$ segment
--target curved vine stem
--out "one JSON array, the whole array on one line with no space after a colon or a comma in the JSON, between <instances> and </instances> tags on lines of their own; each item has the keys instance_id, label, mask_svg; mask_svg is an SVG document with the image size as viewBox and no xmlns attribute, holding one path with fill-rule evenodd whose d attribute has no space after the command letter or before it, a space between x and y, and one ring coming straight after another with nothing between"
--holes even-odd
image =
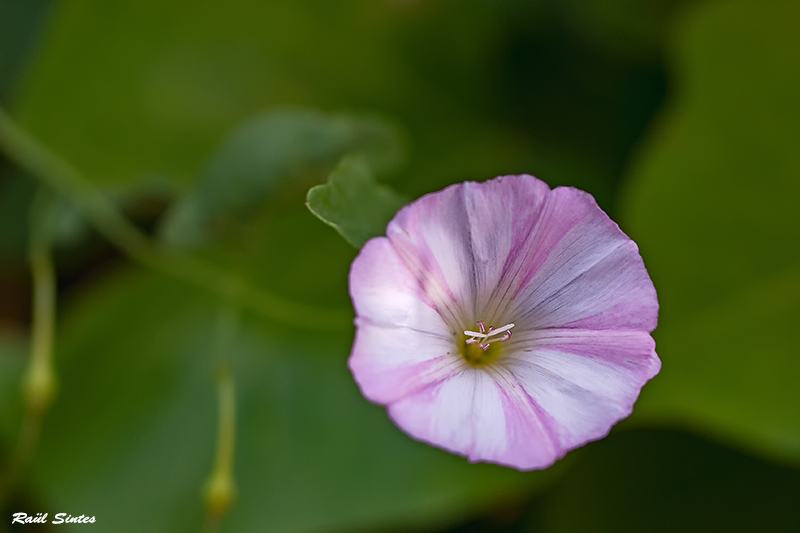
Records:
<instances>
[{"instance_id":1,"label":"curved vine stem","mask_svg":"<svg viewBox=\"0 0 800 533\"><path fill-rule=\"evenodd\" d=\"M219 530L223 519L232 505L236 494L236 489L233 470L236 434L236 405L234 381L229 367L225 365L219 367L217 371L217 394L218 416L217 449L214 467L210 477L207 482L205 491L206 519L204 530L210 533Z\"/></svg>"},{"instance_id":2,"label":"curved vine stem","mask_svg":"<svg viewBox=\"0 0 800 533\"><path fill-rule=\"evenodd\" d=\"M203 530L206 533L216 533L221 529L222 521L233 504L236 494L236 488L233 469L236 437L236 397L232 366L233 353L236 348L236 340L240 325L240 315L234 303L236 294L231 293L229 302L221 302L214 334L215 366L216 370L218 423L217 432L217 446L214 466L205 487L206 518Z\"/></svg>"},{"instance_id":3,"label":"curved vine stem","mask_svg":"<svg viewBox=\"0 0 800 533\"><path fill-rule=\"evenodd\" d=\"M351 324L352 315L349 310L323 308L293 302L279 297L253 285L235 273L224 269L188 254L166 252L123 216L113 203L91 185L73 168L19 128L5 111L0 107L0 148L9 159L60 194L71 199L100 233L132 260L142 265L165 273L204 289L225 299L232 287L242 308L251 310L272 321L316 330L343 330Z\"/></svg>"},{"instance_id":4,"label":"curved vine stem","mask_svg":"<svg viewBox=\"0 0 800 533\"><path fill-rule=\"evenodd\" d=\"M54 347L57 291L57 278L52 256L50 234L48 230L52 225L54 197L41 187L31 206L29 236L29 259L33 294L32 309L30 355L22 381L25 407L17 446L0 494L0 505L6 503L5 499L15 488L24 475L36 451L45 414L53 401L57 388L57 382L54 364Z\"/></svg>"},{"instance_id":5,"label":"curved vine stem","mask_svg":"<svg viewBox=\"0 0 800 533\"><path fill-rule=\"evenodd\" d=\"M33 301L33 315L31 341L31 355L23 383L26 405L16 457L15 470L20 473L24 471L34 454L38 443L43 418L54 397L57 387L53 359L56 300L56 275L49 249L42 249L31 252L31 266L34 296Z\"/></svg>"}]
</instances>

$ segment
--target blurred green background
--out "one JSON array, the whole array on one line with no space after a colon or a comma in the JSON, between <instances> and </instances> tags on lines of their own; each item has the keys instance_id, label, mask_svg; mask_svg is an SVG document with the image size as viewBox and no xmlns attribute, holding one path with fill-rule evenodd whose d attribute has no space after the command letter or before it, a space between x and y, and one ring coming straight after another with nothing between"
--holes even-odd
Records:
<instances>
[{"instance_id":1,"label":"blurred green background","mask_svg":"<svg viewBox=\"0 0 800 533\"><path fill-rule=\"evenodd\" d=\"M20 473L13 468L26 407L20 388L29 356L32 292L27 250L38 232L35 201L46 187L1 145L0 189L0 531L37 531L186 532L208 529L202 491L215 463L218 368L229 367L236 387L235 501L221 523L221 531L324 532L800 531L800 201L800 2L765 0L259 0L207 1L0 0L0 102L22 128L77 170L92 188L66 187L52 202L50 230L59 287L54 360L59 386L29 465ZM345 365L353 332L345 277L356 250L304 206L309 187L322 184L342 154L363 153L380 181L410 199L460 181L522 172L589 191L638 243L658 291L661 310L656 338L663 372L645 387L634 413L604 440L579 449L547 471L527 473L467 461L408 439L360 395ZM99 191L147 236L231 274L246 289L221 306L225 280L197 285L181 268L149 268L125 252L91 212L91 191ZM11 526L12 512L94 514L95 525Z\"/></svg>"}]
</instances>

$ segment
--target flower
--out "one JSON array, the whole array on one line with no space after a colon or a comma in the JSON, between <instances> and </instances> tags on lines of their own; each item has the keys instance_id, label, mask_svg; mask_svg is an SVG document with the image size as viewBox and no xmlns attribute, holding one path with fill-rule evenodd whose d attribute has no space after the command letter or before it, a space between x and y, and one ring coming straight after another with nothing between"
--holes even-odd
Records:
<instances>
[{"instance_id":1,"label":"flower","mask_svg":"<svg viewBox=\"0 0 800 533\"><path fill-rule=\"evenodd\" d=\"M661 370L651 333L657 325L657 295L634 242L600 209L590 194L567 186L551 189L542 181L530 175L503 176L482 183L465 182L425 196L400 210L387 227L387 236L367 241L350 270L350 291L356 312L356 335L348 365L365 398L386 407L392 420L411 437L467 457L472 462L485 461L527 470L546 468L572 449L605 436L616 422L630 415L642 386Z\"/></svg>"}]
</instances>

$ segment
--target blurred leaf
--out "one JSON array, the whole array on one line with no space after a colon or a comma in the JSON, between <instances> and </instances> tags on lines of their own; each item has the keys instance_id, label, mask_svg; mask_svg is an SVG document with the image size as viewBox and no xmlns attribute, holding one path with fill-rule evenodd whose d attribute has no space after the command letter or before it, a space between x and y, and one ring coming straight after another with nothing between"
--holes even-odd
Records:
<instances>
[{"instance_id":1,"label":"blurred leaf","mask_svg":"<svg viewBox=\"0 0 800 533\"><path fill-rule=\"evenodd\" d=\"M121 211L132 218L137 222L142 222L139 218L145 218L160 215L163 208L176 194L175 188L168 178L161 176L141 176L136 180L121 184L105 186L99 189ZM60 197L53 209L50 222L53 242L57 248L68 248L76 246L85 241L92 231L91 222L85 218L84 213L68 198Z\"/></svg>"},{"instance_id":2,"label":"blurred leaf","mask_svg":"<svg viewBox=\"0 0 800 533\"><path fill-rule=\"evenodd\" d=\"M564 4L569 23L580 30L583 37L589 39L594 46L600 46L614 52L620 56L638 58L658 55L664 47L668 31L675 14L685 7L688 0L651 0L644 2L637 0L567 0ZM700 2L694 0L695 5Z\"/></svg>"},{"instance_id":3,"label":"blurred leaf","mask_svg":"<svg viewBox=\"0 0 800 533\"><path fill-rule=\"evenodd\" d=\"M306 206L320 219L334 228L352 245L359 248L371 238L385 234L386 227L397 211L410 200L387 187L377 183L366 162L360 158L348 157L343 159L329 177L327 184L314 187L308 191Z\"/></svg>"},{"instance_id":4,"label":"blurred leaf","mask_svg":"<svg viewBox=\"0 0 800 533\"><path fill-rule=\"evenodd\" d=\"M9 100L35 42L35 37L39 36L37 30L44 20L51 0L30 0L23 2L17 2L13 0L0 0L0 103L4 103Z\"/></svg>"},{"instance_id":5,"label":"blurred leaf","mask_svg":"<svg viewBox=\"0 0 800 533\"><path fill-rule=\"evenodd\" d=\"M800 390L791 376L800 375L800 359L797 355L796 324L800 322L800 210L797 205L800 194L800 69L792 67L800 64L800 3L737 1L713 4L695 12L678 34L675 61L681 83L675 105L644 151L633 176L625 212L628 223L623 225L638 242L659 293L661 315L656 337L663 362L662 374L646 388L637 409L640 415L687 422L700 431L726 437L761 452L797 463L800 459Z\"/></svg>"},{"instance_id":6,"label":"blurred leaf","mask_svg":"<svg viewBox=\"0 0 800 533\"><path fill-rule=\"evenodd\" d=\"M279 105L311 105L328 109L345 106L374 107L376 101L414 94L420 83L412 73L404 72L385 24L397 27L396 9L379 9L383 24L374 24L374 2L364 0L334 7L318 0L280 0L266 3L255 0L237 0L223 9L217 4L199 5L185 0L142 0L136 6L92 0L83 4L59 3L17 108L24 126L97 182L124 182L146 173L166 174L183 183L193 179L223 134L261 110Z\"/></svg>"},{"instance_id":7,"label":"blurred leaf","mask_svg":"<svg viewBox=\"0 0 800 533\"><path fill-rule=\"evenodd\" d=\"M0 179L0 263L8 263L18 265L27 265L29 228L30 222L30 206L36 191L36 183L15 172L9 172L4 179Z\"/></svg>"},{"instance_id":8,"label":"blurred leaf","mask_svg":"<svg viewBox=\"0 0 800 533\"><path fill-rule=\"evenodd\" d=\"M683 434L665 431L629 431L615 434L585 450L548 499L542 522L529 530L543 533L645 531L654 533L679 531L688 533L713 531L742 532L764 531L775 532L795 532L800 530L800 513L796 510L800 496L800 472L759 461L731 450Z\"/></svg>"},{"instance_id":9,"label":"blurred leaf","mask_svg":"<svg viewBox=\"0 0 800 533\"><path fill-rule=\"evenodd\" d=\"M77 244L86 239L90 230L89 223L84 217L82 212L72 204L70 200L61 198L57 201L51 221L52 227L51 229L54 243L58 246L69 247Z\"/></svg>"},{"instance_id":10,"label":"blurred leaf","mask_svg":"<svg viewBox=\"0 0 800 533\"><path fill-rule=\"evenodd\" d=\"M81 240L87 233L88 229L87 224L82 215L69 201L61 198L49 189L40 186L29 208L29 214L28 218L30 226L28 244L29 250L47 250L50 255L54 244L73 244Z\"/></svg>"},{"instance_id":11,"label":"blurred leaf","mask_svg":"<svg viewBox=\"0 0 800 533\"><path fill-rule=\"evenodd\" d=\"M328 109L373 109L397 119L415 144L402 187L412 198L464 179L483 180L502 174L533 173L553 184L571 184L592 192L606 209L610 207L617 171L607 163L607 139L618 139L622 127L626 151L630 127L615 120L634 111L643 125L660 101L640 107L629 104L642 99L617 86L632 87L624 78L630 73L599 66L594 55L576 62L587 68L573 74L574 57L561 53L546 75L530 79L528 65L511 60L530 51L513 47L512 29L526 34L557 25L540 13L505 9L500 2L439 0L420 2L357 0L337 4L326 0L238 0L225 4L200 4L187 0L141 0L135 3L90 0L57 3L14 112L24 127L76 167L95 184L128 182L143 174L164 174L185 185L195 179L224 134L261 110L288 105ZM579 146L554 144L539 115L522 114L532 102L541 102L559 120L548 125L564 123L564 117L584 117L569 132L580 139ZM596 100L587 101L585 92L563 91L560 83L552 84L554 99L536 88L549 88L550 75L575 77L573 86L593 87L594 80L605 79ZM613 109L595 109L609 94L615 102ZM517 91L502 90L512 82Z\"/></svg>"},{"instance_id":12,"label":"blurred leaf","mask_svg":"<svg viewBox=\"0 0 800 533\"><path fill-rule=\"evenodd\" d=\"M61 329L58 358L61 393L46 422L32 480L48 506L94 514L110 531L197 532L203 519L201 489L213 463L216 415L212 345L217 312L216 303L168 279L138 274L109 279L66 312L70 318ZM351 334L319 336L286 332L279 335L265 331L261 323L244 320L232 354L238 401L237 442L235 465L238 498L225 525L227 531L277 532L324 530L352 531L360 528L441 521L507 500L544 482L560 469L529 475L490 465L469 465L465 460L409 439L391 424L384 410L363 400L344 363Z\"/></svg>"},{"instance_id":13,"label":"blurred leaf","mask_svg":"<svg viewBox=\"0 0 800 533\"><path fill-rule=\"evenodd\" d=\"M0 331L0 438L10 449L15 445L19 435L22 412L24 405L22 394L22 376L28 360L28 343L20 335L5 331Z\"/></svg>"},{"instance_id":14,"label":"blurred leaf","mask_svg":"<svg viewBox=\"0 0 800 533\"><path fill-rule=\"evenodd\" d=\"M26 265L30 238L31 210L37 203L42 204L41 200L37 202L36 198L48 189L41 187L34 178L12 172L7 180L0 181L0 261L5 260ZM43 206L36 207L39 238L43 237L54 244L57 248L71 248L83 243L91 232L90 224L79 209L71 200L54 196ZM152 201L165 203L175 192L167 180L154 177L143 178L121 185L104 187L101 191L123 211L135 209L138 204Z\"/></svg>"},{"instance_id":15,"label":"blurred leaf","mask_svg":"<svg viewBox=\"0 0 800 533\"><path fill-rule=\"evenodd\" d=\"M169 214L162 230L163 238L172 245L195 247L214 237L239 232L245 224L263 204L265 197L276 190L281 184L309 173L327 173L345 153L359 153L376 168L390 169L399 163L400 151L395 130L376 119L333 115L327 116L310 110L280 110L266 113L248 122L233 132L212 157L195 187Z\"/></svg>"},{"instance_id":16,"label":"blurred leaf","mask_svg":"<svg viewBox=\"0 0 800 533\"><path fill-rule=\"evenodd\" d=\"M69 201L56 198L49 198L45 201L41 196L42 189L32 178L12 172L7 180L0 181L0 261L14 264L26 270L28 266L28 253L32 239L44 239L48 242L54 242L60 245L69 246L81 240L86 234L88 227L82 215ZM31 231L32 218L36 220L37 230L34 237ZM36 208L36 214L32 217L31 209Z\"/></svg>"}]
</instances>

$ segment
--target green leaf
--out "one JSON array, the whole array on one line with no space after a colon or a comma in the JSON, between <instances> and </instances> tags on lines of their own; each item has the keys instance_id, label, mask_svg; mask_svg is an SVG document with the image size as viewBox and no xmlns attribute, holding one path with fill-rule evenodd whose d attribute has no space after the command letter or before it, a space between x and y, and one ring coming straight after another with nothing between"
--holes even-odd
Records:
<instances>
[{"instance_id":1,"label":"green leaf","mask_svg":"<svg viewBox=\"0 0 800 533\"><path fill-rule=\"evenodd\" d=\"M400 150L395 131L385 123L373 118L323 114L307 110L280 110L263 114L246 123L230 135L212 157L194 188L167 217L162 234L167 242L181 246L197 246L212 238L239 232L264 203L265 198L282 184L309 174L315 176L329 172L341 156L347 153L361 154L373 166L380 169L392 169L400 160Z\"/></svg>"},{"instance_id":2,"label":"green leaf","mask_svg":"<svg viewBox=\"0 0 800 533\"><path fill-rule=\"evenodd\" d=\"M5 103L9 100L14 91L16 83L26 64L39 32L37 31L43 24L46 19L50 0L34 0L23 2L0 0L0 102Z\"/></svg>"},{"instance_id":3,"label":"green leaf","mask_svg":"<svg viewBox=\"0 0 800 533\"><path fill-rule=\"evenodd\" d=\"M22 391L22 383L23 375L28 359L28 345L27 340L18 334L0 330L0 439L8 450L13 450L18 440L24 406Z\"/></svg>"},{"instance_id":4,"label":"green leaf","mask_svg":"<svg viewBox=\"0 0 800 533\"><path fill-rule=\"evenodd\" d=\"M106 529L121 533L143 531L180 533L199 530L203 520L202 487L213 465L216 424L214 357L212 351L218 303L171 280L142 273L111 278L88 293L65 314L71 318L60 329L58 361L61 391L46 420L31 482L48 507L96 515ZM230 357L237 389L237 428L235 470L238 497L225 522L223 531L260 532L266 527L276 533L321 530L349 531L454 520L534 489L560 470L526 474L491 465L469 465L466 460L412 440L391 424L384 410L362 398L345 365L351 332L322 335L294 332L269 332L261 322L243 318Z\"/></svg>"},{"instance_id":5,"label":"green leaf","mask_svg":"<svg viewBox=\"0 0 800 533\"><path fill-rule=\"evenodd\" d=\"M743 532L762 531L791 533L800 530L800 515L797 511L797 502L800 497L800 471L774 465L688 435L669 431L640 431L616 433L582 451L574 466L549 495L540 520L531 531L544 533L646 531L650 533L672 532L703 533L709 531Z\"/></svg>"},{"instance_id":6,"label":"green leaf","mask_svg":"<svg viewBox=\"0 0 800 533\"><path fill-rule=\"evenodd\" d=\"M320 219L334 228L352 245L359 248L370 239L384 234L388 223L402 206L409 202L409 199L397 193L390 188L376 183L367 163L361 158L345 157L330 175L327 184L313 187L308 192L306 206Z\"/></svg>"},{"instance_id":7,"label":"green leaf","mask_svg":"<svg viewBox=\"0 0 800 533\"><path fill-rule=\"evenodd\" d=\"M634 0L566 0L562 8L572 28L581 32L581 37L596 46L623 57L645 58L656 56L660 53L664 45L666 31L670 26L675 14L685 7L682 3L669 0L652 0L645 2Z\"/></svg>"},{"instance_id":8,"label":"green leaf","mask_svg":"<svg viewBox=\"0 0 800 533\"><path fill-rule=\"evenodd\" d=\"M187 186L200 175L205 162L224 136L244 120L264 110L287 104L323 109L368 109L398 118L415 145L403 186L415 197L464 179L485 180L501 174L532 173L554 185L570 184L592 192L604 207L610 207L615 176L602 155L553 142L548 132L541 132L538 108L529 109L532 90L546 98L545 115L575 114L575 92L561 91L555 98L525 82L509 94L503 71L519 83L526 81L516 59L530 54L528 33L537 33L549 23L523 9L527 24L519 27L520 12L505 9L506 2L470 2L468 8L452 2L406 4L365 0L336 4L323 0L237 0L220 11L218 3L200 6L190 0L140 0L134 3L89 0L56 3L13 112L23 127L76 168L94 184L125 183L145 174L164 174ZM582 100L588 119L607 137L611 134L605 113ZM594 64L588 72L567 70L567 76L594 79ZM602 90L618 99L617 90L604 81ZM583 139L584 129L576 129L575 139ZM603 70L602 79L614 74Z\"/></svg>"},{"instance_id":9,"label":"green leaf","mask_svg":"<svg viewBox=\"0 0 800 533\"><path fill-rule=\"evenodd\" d=\"M17 173L9 173L0 182L0 264L11 264L23 268L27 268L29 234L30 226L30 205L36 193L36 184L31 180Z\"/></svg>"},{"instance_id":10,"label":"green leaf","mask_svg":"<svg viewBox=\"0 0 800 533\"><path fill-rule=\"evenodd\" d=\"M800 249L796 244L799 232L800 162L800 70L789 66L800 64L800 3L738 1L712 4L694 13L678 34L675 62L680 82L674 106L644 150L635 169L624 208L623 226L638 242L659 294L661 313L656 339L663 362L662 374L646 388L637 409L640 416L682 422L718 438L726 438L767 455L797 463L800 456L800 390L790 376L800 375L800 360L797 356L796 324L800 323Z\"/></svg>"},{"instance_id":11,"label":"green leaf","mask_svg":"<svg viewBox=\"0 0 800 533\"><path fill-rule=\"evenodd\" d=\"M91 223L85 217L83 212L69 198L61 197L43 186L39 188L37 195L27 208L30 212L32 208L36 213L28 213L28 223L34 222L36 229L33 239L43 239L51 244L57 249L76 247L86 241L91 234ZM134 219L143 214L152 216L154 210L160 210L159 204L166 204L175 194L174 186L164 177L142 177L141 179L120 185L103 187L101 191L120 211L131 215ZM35 186L36 182L28 180ZM145 213L138 213L141 209Z\"/></svg>"}]
</instances>

